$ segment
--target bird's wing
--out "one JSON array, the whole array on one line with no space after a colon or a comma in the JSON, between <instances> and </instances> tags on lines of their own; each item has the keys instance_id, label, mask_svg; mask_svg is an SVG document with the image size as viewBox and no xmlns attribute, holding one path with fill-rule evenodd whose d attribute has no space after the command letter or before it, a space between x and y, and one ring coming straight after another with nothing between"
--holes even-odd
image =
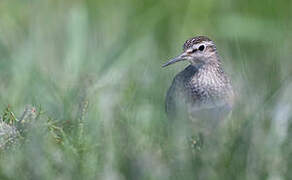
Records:
<instances>
[{"instance_id":1,"label":"bird's wing","mask_svg":"<svg viewBox=\"0 0 292 180\"><path fill-rule=\"evenodd\" d=\"M187 89L185 83L185 79L180 72L174 79L171 86L170 87L167 92L166 96L165 107L168 118L171 119L175 118L180 114L181 117L182 113L187 113L187 99L189 99L189 93L187 93Z\"/></svg>"},{"instance_id":2,"label":"bird's wing","mask_svg":"<svg viewBox=\"0 0 292 180\"><path fill-rule=\"evenodd\" d=\"M176 104L175 97L177 97L177 83L174 78L172 84L168 90L166 95L165 106L165 110L168 117L170 119L175 116L176 112Z\"/></svg>"}]
</instances>

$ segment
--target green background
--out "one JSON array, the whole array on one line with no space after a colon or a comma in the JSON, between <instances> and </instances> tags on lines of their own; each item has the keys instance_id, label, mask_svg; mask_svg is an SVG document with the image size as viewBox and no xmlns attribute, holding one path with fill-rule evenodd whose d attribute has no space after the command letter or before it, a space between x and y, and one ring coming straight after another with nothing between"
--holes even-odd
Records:
<instances>
[{"instance_id":1,"label":"green background","mask_svg":"<svg viewBox=\"0 0 292 180\"><path fill-rule=\"evenodd\" d=\"M21 139L19 144L0 151L0 179L104 179L108 180L145 179L231 179L272 179L292 179L292 173L290 169L292 165L292 94L292 51L292 1L212 0L199 1L183 0L178 1L160 0L126 0L122 1L108 0L67 0L62 1L54 0L1 0L0 5L0 112L10 106L16 117L20 117L27 105L35 106L40 115L31 123L26 136ZM237 96L231 119L232 123L214 143L198 152L176 146L176 140L167 136L166 129L170 122L166 118L164 107L165 94L175 75L189 63L183 62L161 69L163 63L182 52L182 45L188 38L199 35L206 35L215 41L226 71L231 77Z\"/></svg>"}]
</instances>

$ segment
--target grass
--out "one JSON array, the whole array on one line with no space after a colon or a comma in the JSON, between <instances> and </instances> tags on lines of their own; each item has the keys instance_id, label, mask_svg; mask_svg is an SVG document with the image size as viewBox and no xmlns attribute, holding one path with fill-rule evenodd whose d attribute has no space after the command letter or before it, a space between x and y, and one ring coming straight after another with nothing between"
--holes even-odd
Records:
<instances>
[{"instance_id":1,"label":"grass","mask_svg":"<svg viewBox=\"0 0 292 180\"><path fill-rule=\"evenodd\" d=\"M189 1L185 0L177 2L162 0L133 1L129 0L121 1L23 1L0 1L0 113L1 117L0 130L0 179L220 179L292 179L292 173L288 170L292 163L291 126L291 76L292 71L291 56L291 2L266 1L264 7L261 1ZM167 134L170 123L165 115L164 106L165 94L175 74L182 70L188 63L180 63L163 70L160 65L181 52L181 47L185 40L196 35L208 35L216 44L223 61L225 71L230 75L237 93L237 100L231 117L226 126L210 144L198 151L189 148Z\"/></svg>"}]
</instances>

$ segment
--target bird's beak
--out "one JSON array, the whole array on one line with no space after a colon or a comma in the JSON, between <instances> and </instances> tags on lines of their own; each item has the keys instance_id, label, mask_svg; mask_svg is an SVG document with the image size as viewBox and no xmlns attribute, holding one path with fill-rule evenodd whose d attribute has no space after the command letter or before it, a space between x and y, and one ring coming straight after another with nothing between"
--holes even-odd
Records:
<instances>
[{"instance_id":1,"label":"bird's beak","mask_svg":"<svg viewBox=\"0 0 292 180\"><path fill-rule=\"evenodd\" d=\"M170 65L179 61L186 60L187 54L188 53L183 52L182 54L170 60L166 63L162 65L162 67L166 67L166 66Z\"/></svg>"}]
</instances>

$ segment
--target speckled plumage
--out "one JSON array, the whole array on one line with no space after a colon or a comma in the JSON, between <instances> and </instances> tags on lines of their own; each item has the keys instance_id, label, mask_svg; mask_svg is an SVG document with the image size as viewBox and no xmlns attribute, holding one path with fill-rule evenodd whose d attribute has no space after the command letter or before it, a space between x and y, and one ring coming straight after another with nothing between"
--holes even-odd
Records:
<instances>
[{"instance_id":1,"label":"speckled plumage","mask_svg":"<svg viewBox=\"0 0 292 180\"><path fill-rule=\"evenodd\" d=\"M214 58L206 63L202 63L195 65L190 65L178 74L175 77L167 93L166 100L166 111L170 119L171 118L176 118L177 114L180 109L184 109L191 117L196 118L197 116L201 116L201 114L206 114L210 117L217 119L221 119L225 117L230 111L232 107L234 94L232 88L231 83L228 77L223 70L220 59L216 52L209 58ZM208 38L204 36L199 36L186 41L183 47L184 51L189 48L196 44L203 42L212 42L209 48L213 48L208 52L213 52L217 50L214 43Z\"/></svg>"}]
</instances>

